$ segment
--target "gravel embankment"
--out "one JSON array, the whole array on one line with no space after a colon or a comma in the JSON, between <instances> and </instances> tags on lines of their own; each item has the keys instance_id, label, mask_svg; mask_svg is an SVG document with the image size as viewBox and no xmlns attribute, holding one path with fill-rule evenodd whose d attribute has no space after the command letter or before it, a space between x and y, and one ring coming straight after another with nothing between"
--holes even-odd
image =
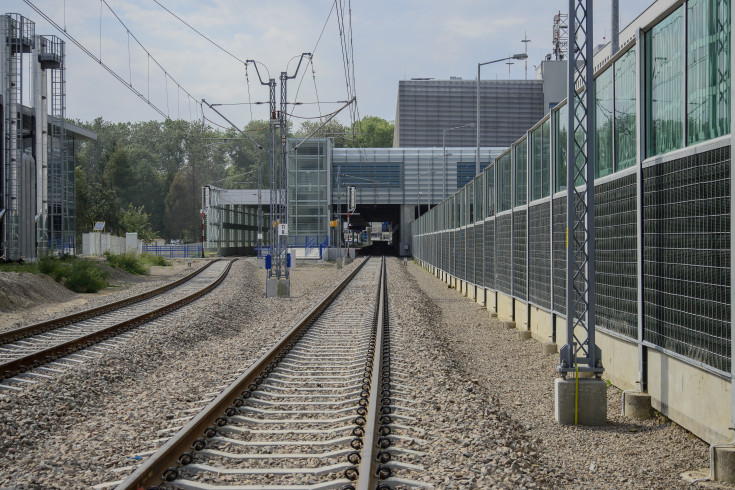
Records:
<instances>
[{"instance_id":1,"label":"gravel embankment","mask_svg":"<svg viewBox=\"0 0 735 490\"><path fill-rule=\"evenodd\" d=\"M150 275L136 276L122 271L114 270L116 277L108 279L114 286L92 294L74 293L46 276L32 274L4 273L0 274L0 289L8 296L7 304L14 306L11 310L0 315L0 332L66 315L126 298L157 288L187 275L204 265L209 261L195 260L189 268L185 260L174 260L172 266L157 266L151 267Z\"/></svg>"},{"instance_id":2,"label":"gravel embankment","mask_svg":"<svg viewBox=\"0 0 735 490\"><path fill-rule=\"evenodd\" d=\"M211 293L181 310L140 328L134 338L107 357L88 361L60 378L42 382L0 403L0 455L0 488L87 488L91 485L123 478L127 473L115 473L111 469L131 465L129 456L149 447L147 443L158 438L159 429L170 426L170 421L186 415L193 402L205 398L216 387L248 367L246 360L254 360L268 348L335 284L357 265L353 263L338 271L334 266L300 265L292 276L292 299L264 298L264 271L255 269L252 261L239 260L235 263L227 279Z\"/></svg>"},{"instance_id":3,"label":"gravel embankment","mask_svg":"<svg viewBox=\"0 0 735 490\"><path fill-rule=\"evenodd\" d=\"M407 343L419 400L425 407L421 422L431 443L427 466L433 483L441 488L465 487L474 488L692 488L679 476L682 472L708 467L708 445L663 416L643 422L621 417L621 391L613 387L608 387L608 426L601 428L560 426L554 420L554 385L558 355L542 355L540 345L534 341L519 341L515 330L507 330L486 311L413 263L405 268L392 259L388 277L394 314L402 336Z\"/></svg>"}]
</instances>

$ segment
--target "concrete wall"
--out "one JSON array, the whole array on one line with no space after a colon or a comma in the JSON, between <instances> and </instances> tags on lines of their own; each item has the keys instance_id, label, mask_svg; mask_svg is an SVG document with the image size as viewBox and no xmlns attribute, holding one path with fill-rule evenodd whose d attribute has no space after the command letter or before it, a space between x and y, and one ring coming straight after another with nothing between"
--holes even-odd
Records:
<instances>
[{"instance_id":1,"label":"concrete wall","mask_svg":"<svg viewBox=\"0 0 735 490\"><path fill-rule=\"evenodd\" d=\"M533 338L541 342L550 342L552 339L552 314L537 307L532 305L530 309L530 325L529 325L531 332Z\"/></svg>"},{"instance_id":2,"label":"concrete wall","mask_svg":"<svg viewBox=\"0 0 735 490\"><path fill-rule=\"evenodd\" d=\"M498 316L499 320L504 321L514 321L513 298L510 297L502 293L497 293L497 308Z\"/></svg>"},{"instance_id":3,"label":"concrete wall","mask_svg":"<svg viewBox=\"0 0 735 490\"><path fill-rule=\"evenodd\" d=\"M114 254L121 254L127 252L132 252L139 253L141 248L142 241L137 239L137 233L127 234L131 236L121 237L113 236L108 233L100 233L86 233L82 234L82 254L86 256L96 256L101 255L108 251Z\"/></svg>"},{"instance_id":4,"label":"concrete wall","mask_svg":"<svg viewBox=\"0 0 735 490\"><path fill-rule=\"evenodd\" d=\"M733 439L730 429L731 403L731 386L728 381L660 352L648 349L648 391L651 396L654 408L708 442L724 442Z\"/></svg>"}]
</instances>

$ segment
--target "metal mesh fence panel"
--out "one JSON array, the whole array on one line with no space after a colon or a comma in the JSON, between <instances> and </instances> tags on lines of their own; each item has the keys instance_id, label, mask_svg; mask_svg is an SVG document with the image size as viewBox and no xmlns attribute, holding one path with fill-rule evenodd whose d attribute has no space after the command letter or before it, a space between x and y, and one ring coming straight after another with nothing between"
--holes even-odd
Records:
<instances>
[{"instance_id":1,"label":"metal mesh fence panel","mask_svg":"<svg viewBox=\"0 0 735 490\"><path fill-rule=\"evenodd\" d=\"M528 247L529 253L528 270L528 298L530 302L547 309L551 309L551 287L550 283L551 269L550 233L551 229L550 211L549 202L529 207L529 228Z\"/></svg>"},{"instance_id":2,"label":"metal mesh fence panel","mask_svg":"<svg viewBox=\"0 0 735 490\"><path fill-rule=\"evenodd\" d=\"M467 240L467 244L466 248L467 252L467 281L470 283L475 284L475 263L476 265L475 256L475 227L473 226L468 227L466 232Z\"/></svg>"},{"instance_id":3,"label":"metal mesh fence panel","mask_svg":"<svg viewBox=\"0 0 735 490\"><path fill-rule=\"evenodd\" d=\"M730 292L730 147L726 146L644 169L643 252L645 340L692 359L726 372L730 372L731 357Z\"/></svg>"},{"instance_id":4,"label":"metal mesh fence panel","mask_svg":"<svg viewBox=\"0 0 735 490\"><path fill-rule=\"evenodd\" d=\"M511 213L496 217L496 245L497 249L495 266L497 270L496 287L498 291L511 295L512 273L511 253L512 233L512 218Z\"/></svg>"},{"instance_id":5,"label":"metal mesh fence panel","mask_svg":"<svg viewBox=\"0 0 735 490\"><path fill-rule=\"evenodd\" d=\"M447 262L449 265L449 269L446 271L452 276L454 276L454 264L457 260L457 255L456 251L454 247L454 237L457 232L453 230L448 232L447 233Z\"/></svg>"},{"instance_id":6,"label":"metal mesh fence panel","mask_svg":"<svg viewBox=\"0 0 735 490\"><path fill-rule=\"evenodd\" d=\"M441 234L442 236L442 267L441 267L443 271L448 272L449 270L449 259L448 261L449 253L449 232L446 231Z\"/></svg>"},{"instance_id":7,"label":"metal mesh fence panel","mask_svg":"<svg viewBox=\"0 0 735 490\"><path fill-rule=\"evenodd\" d=\"M526 276L527 268L526 259L527 237L526 222L527 210L522 210L514 211L513 228L513 295L517 298L525 300L527 295L527 280Z\"/></svg>"},{"instance_id":8,"label":"metal mesh fence panel","mask_svg":"<svg viewBox=\"0 0 735 490\"><path fill-rule=\"evenodd\" d=\"M475 245L476 275L475 279L478 286L485 287L484 268L485 256L484 258L485 226L485 222L475 225Z\"/></svg>"},{"instance_id":9,"label":"metal mesh fence panel","mask_svg":"<svg viewBox=\"0 0 735 490\"><path fill-rule=\"evenodd\" d=\"M553 237L553 288L554 310L562 315L566 315L566 207L566 197L561 197L553 200L553 227L552 231Z\"/></svg>"},{"instance_id":10,"label":"metal mesh fence panel","mask_svg":"<svg viewBox=\"0 0 735 490\"><path fill-rule=\"evenodd\" d=\"M636 174L629 175L595 187L595 241L596 325L633 338L637 338L637 295Z\"/></svg>"},{"instance_id":11,"label":"metal mesh fence panel","mask_svg":"<svg viewBox=\"0 0 735 490\"><path fill-rule=\"evenodd\" d=\"M466 280L466 228L458 230L458 242L457 253L459 257L457 276L462 280Z\"/></svg>"},{"instance_id":12,"label":"metal mesh fence panel","mask_svg":"<svg viewBox=\"0 0 735 490\"><path fill-rule=\"evenodd\" d=\"M485 222L484 227L485 234L484 251L485 287L492 289L496 288L495 279L495 259L494 255L495 241L495 231L494 218Z\"/></svg>"}]
</instances>

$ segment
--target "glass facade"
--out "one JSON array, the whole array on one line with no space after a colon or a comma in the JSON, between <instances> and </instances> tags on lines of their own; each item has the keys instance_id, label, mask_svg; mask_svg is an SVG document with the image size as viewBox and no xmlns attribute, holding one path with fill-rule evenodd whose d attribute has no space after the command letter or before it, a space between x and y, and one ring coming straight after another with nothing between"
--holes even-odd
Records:
<instances>
[{"instance_id":1,"label":"glass facade","mask_svg":"<svg viewBox=\"0 0 735 490\"><path fill-rule=\"evenodd\" d=\"M690 0L687 5L687 145L721 136L730 132L730 37L731 25L729 1L715 0Z\"/></svg>"},{"instance_id":2,"label":"glass facade","mask_svg":"<svg viewBox=\"0 0 735 490\"><path fill-rule=\"evenodd\" d=\"M595 123L596 127L595 140L595 177L599 178L613 173L613 69L609 68L595 78Z\"/></svg>"},{"instance_id":3,"label":"glass facade","mask_svg":"<svg viewBox=\"0 0 735 490\"><path fill-rule=\"evenodd\" d=\"M684 6L676 10L646 33L645 43L646 49L646 75L645 79L646 103L646 155L650 157L683 147L684 95L685 39L684 32Z\"/></svg>"},{"instance_id":4,"label":"glass facade","mask_svg":"<svg viewBox=\"0 0 735 490\"><path fill-rule=\"evenodd\" d=\"M288 210L289 238L296 243L310 239L321 240L329 234L328 184L327 158L329 141L321 139L315 139L304 143L288 160ZM289 140L290 145L298 144L300 140Z\"/></svg>"},{"instance_id":5,"label":"glass facade","mask_svg":"<svg viewBox=\"0 0 735 490\"><path fill-rule=\"evenodd\" d=\"M523 138L518 144L514 145L514 155L515 159L514 163L515 181L515 193L514 206L526 205L528 199L527 190L528 155L527 138Z\"/></svg>"},{"instance_id":6,"label":"glass facade","mask_svg":"<svg viewBox=\"0 0 735 490\"><path fill-rule=\"evenodd\" d=\"M631 167L636 164L637 154L636 105L637 101L636 94L636 49L632 48L614 63L614 109L615 151L616 171Z\"/></svg>"},{"instance_id":7,"label":"glass facade","mask_svg":"<svg viewBox=\"0 0 735 490\"><path fill-rule=\"evenodd\" d=\"M401 178L401 162L380 161L368 162L358 161L345 161L333 167L334 178L333 182L337 183L337 173L340 172L340 186L368 187L372 188L378 186L385 188L401 188L402 183ZM298 149L299 154L304 152L303 146Z\"/></svg>"}]
</instances>

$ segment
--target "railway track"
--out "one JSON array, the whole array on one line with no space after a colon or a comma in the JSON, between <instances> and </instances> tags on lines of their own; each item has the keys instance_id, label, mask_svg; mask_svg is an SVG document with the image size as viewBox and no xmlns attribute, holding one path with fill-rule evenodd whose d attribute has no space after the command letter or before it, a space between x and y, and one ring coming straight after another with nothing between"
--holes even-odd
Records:
<instances>
[{"instance_id":1,"label":"railway track","mask_svg":"<svg viewBox=\"0 0 735 490\"><path fill-rule=\"evenodd\" d=\"M397 438L392 432L395 426L412 419L406 415L395 416L391 398L391 362L386 310L385 262L377 259L367 260L310 311L268 352L259 359L119 485L117 489L174 488L206 490L232 488L242 490L260 488L361 489L427 485L391 476L397 464L391 461L391 446ZM424 469L419 466L401 462L400 467L419 472Z\"/></svg>"},{"instance_id":2,"label":"railway track","mask_svg":"<svg viewBox=\"0 0 735 490\"><path fill-rule=\"evenodd\" d=\"M232 261L213 261L206 266L172 283L139 295L120 301L67 316L14 330L0 333L0 370L2 381L0 388L13 389L13 383L27 383L30 377L46 377L50 374L59 372L58 366L52 367L50 363L56 363L70 355L72 362L81 362L73 357L77 351L91 347L101 342L113 342L113 338L133 328L179 308L205 294L218 285L229 272Z\"/></svg>"}]
</instances>

